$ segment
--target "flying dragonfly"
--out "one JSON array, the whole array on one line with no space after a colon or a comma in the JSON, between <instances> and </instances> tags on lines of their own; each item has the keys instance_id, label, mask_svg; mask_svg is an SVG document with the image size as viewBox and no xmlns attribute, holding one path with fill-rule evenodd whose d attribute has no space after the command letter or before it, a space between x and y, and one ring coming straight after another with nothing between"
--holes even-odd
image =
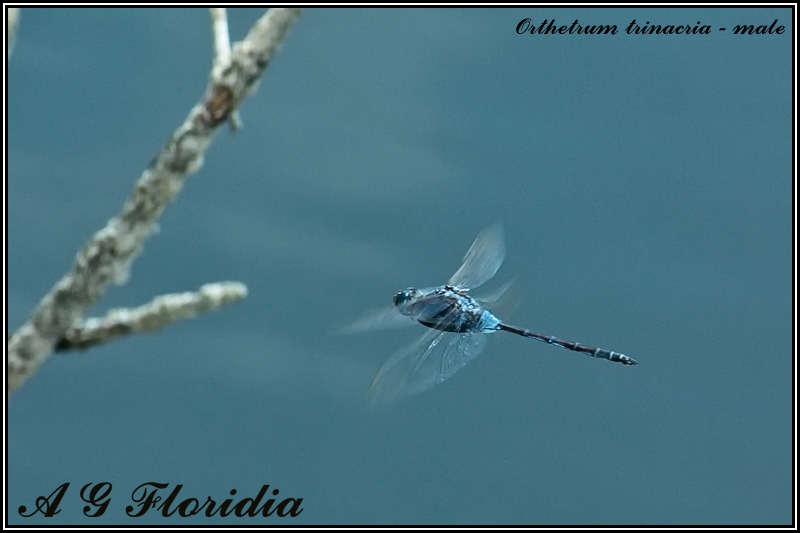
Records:
<instances>
[{"instance_id":1,"label":"flying dragonfly","mask_svg":"<svg viewBox=\"0 0 800 533\"><path fill-rule=\"evenodd\" d=\"M387 403L402 396L420 393L446 380L479 354L485 346L487 333L505 331L574 351L626 365L637 365L635 360L621 353L593 347L534 332L504 323L484 306L497 300L510 284L504 286L491 298L474 298L467 293L492 279L505 258L503 227L499 224L483 229L466 254L462 264L445 285L426 289L407 288L395 294L393 307L371 315L350 327L349 332L388 328L419 323L431 329L418 340L389 358L376 375L367 394L370 403Z\"/></svg>"}]
</instances>

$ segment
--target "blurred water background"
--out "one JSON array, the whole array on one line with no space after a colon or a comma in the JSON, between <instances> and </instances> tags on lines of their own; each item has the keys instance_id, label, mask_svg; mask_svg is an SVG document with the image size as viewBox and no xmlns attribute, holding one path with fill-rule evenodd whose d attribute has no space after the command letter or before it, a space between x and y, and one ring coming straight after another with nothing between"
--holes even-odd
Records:
<instances>
[{"instance_id":1,"label":"blurred water background","mask_svg":"<svg viewBox=\"0 0 800 533\"><path fill-rule=\"evenodd\" d=\"M56 356L9 400L8 413L8 505L10 524L288 524L355 523L400 524L787 524L792 520L792 30L791 9L522 9L502 10L309 10L298 20L255 95L240 109L245 128L232 136L224 128L135 264L129 284L111 289L92 314L225 279L246 282L250 295L239 305L152 334L134 336L85 352ZM77 249L120 208L140 174L203 93L212 60L208 10L25 9L8 73L8 327L14 331L71 263ZM516 278L513 324L629 354L641 364L627 368L509 335L495 335L482 355L442 386L378 411L366 409L363 395L386 357L424 332L422 328L343 337L330 335L370 308L385 306L399 288L441 284L452 274L478 231L498 219L506 226L507 259L494 284ZM184 485L180 498L254 497L263 484L304 502L299 517L261 519L126 517L133 489L149 481ZM618 35L518 35L514 29L523 18L567 24L617 24ZM72 483L53 519L22 519L16 511L65 482ZM84 517L80 486L104 481L113 484L112 501L101 520ZM631 20L660 24L711 25L712 35L625 35ZM263 11L229 10L232 40L239 40ZM787 26L784 35L733 36L734 24L772 24Z\"/></svg>"}]
</instances>

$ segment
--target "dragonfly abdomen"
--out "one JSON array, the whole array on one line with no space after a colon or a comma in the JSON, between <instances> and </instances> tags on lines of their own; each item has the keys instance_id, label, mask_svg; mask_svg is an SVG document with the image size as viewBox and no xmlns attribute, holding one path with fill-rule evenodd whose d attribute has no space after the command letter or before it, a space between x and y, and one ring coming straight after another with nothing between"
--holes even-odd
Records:
<instances>
[{"instance_id":1,"label":"dragonfly abdomen","mask_svg":"<svg viewBox=\"0 0 800 533\"><path fill-rule=\"evenodd\" d=\"M560 339L554 336L548 336L536 333L527 329L519 328L505 324L499 323L496 329L510 332L524 337L531 338L570 350L586 354L593 357L605 359L614 362L619 362L626 365L634 365L638 364L635 360L621 353L583 345L577 342Z\"/></svg>"}]
</instances>

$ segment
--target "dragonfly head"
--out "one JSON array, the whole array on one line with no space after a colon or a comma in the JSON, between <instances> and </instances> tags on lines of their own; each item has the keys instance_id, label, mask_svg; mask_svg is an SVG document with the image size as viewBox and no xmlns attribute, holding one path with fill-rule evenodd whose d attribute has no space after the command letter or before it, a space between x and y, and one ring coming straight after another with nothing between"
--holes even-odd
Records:
<instances>
[{"instance_id":1,"label":"dragonfly head","mask_svg":"<svg viewBox=\"0 0 800 533\"><path fill-rule=\"evenodd\" d=\"M408 288L400 291L394 296L393 301L394 305L399 308L402 313L406 303L418 297L421 292L416 289L412 288Z\"/></svg>"}]
</instances>

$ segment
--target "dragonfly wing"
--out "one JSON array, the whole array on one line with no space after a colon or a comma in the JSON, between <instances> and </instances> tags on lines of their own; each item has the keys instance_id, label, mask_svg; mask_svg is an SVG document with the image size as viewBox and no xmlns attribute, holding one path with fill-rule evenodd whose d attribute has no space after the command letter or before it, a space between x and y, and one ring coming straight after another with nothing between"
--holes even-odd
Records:
<instances>
[{"instance_id":1,"label":"dragonfly wing","mask_svg":"<svg viewBox=\"0 0 800 533\"><path fill-rule=\"evenodd\" d=\"M492 304L496 303L501 300L510 287L513 285L514 280L510 280L512 281L507 282L500 287L496 289L490 293L480 297L474 296L478 301L484 304Z\"/></svg>"},{"instance_id":2,"label":"dragonfly wing","mask_svg":"<svg viewBox=\"0 0 800 533\"><path fill-rule=\"evenodd\" d=\"M390 402L402 396L420 393L446 380L480 353L486 344L486 334L476 333L453 334L433 329L424 335L416 342L399 351L384 364L376 376L367 394L368 402L373 405Z\"/></svg>"},{"instance_id":3,"label":"dragonfly wing","mask_svg":"<svg viewBox=\"0 0 800 533\"><path fill-rule=\"evenodd\" d=\"M338 331L338 333L343 334L359 333L371 331L394 329L411 326L417 323L413 318L401 314L396 307L390 307L369 312L351 324Z\"/></svg>"},{"instance_id":4,"label":"dragonfly wing","mask_svg":"<svg viewBox=\"0 0 800 533\"><path fill-rule=\"evenodd\" d=\"M456 273L449 280L447 284L467 289L478 287L493 277L502 264L505 256L504 233L502 225L498 223L483 230L475 240L466 254L463 263Z\"/></svg>"}]
</instances>

